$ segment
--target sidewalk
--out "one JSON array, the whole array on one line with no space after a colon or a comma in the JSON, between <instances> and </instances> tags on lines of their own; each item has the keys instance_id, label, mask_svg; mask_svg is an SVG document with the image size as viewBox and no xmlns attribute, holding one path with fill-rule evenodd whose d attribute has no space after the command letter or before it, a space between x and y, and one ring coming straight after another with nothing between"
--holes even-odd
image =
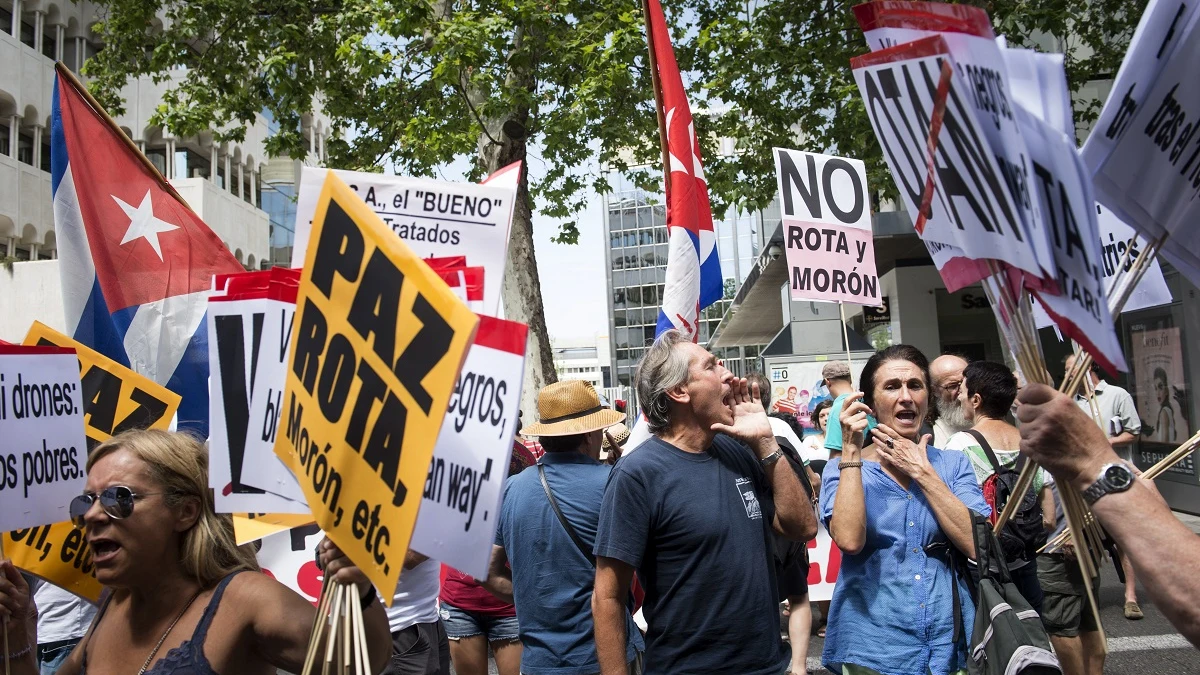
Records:
<instances>
[{"instance_id":1,"label":"sidewalk","mask_svg":"<svg viewBox=\"0 0 1200 675\"><path fill-rule=\"evenodd\" d=\"M1191 529L1196 534L1200 535L1200 516L1196 516L1176 511L1173 511L1177 518Z\"/></svg>"}]
</instances>

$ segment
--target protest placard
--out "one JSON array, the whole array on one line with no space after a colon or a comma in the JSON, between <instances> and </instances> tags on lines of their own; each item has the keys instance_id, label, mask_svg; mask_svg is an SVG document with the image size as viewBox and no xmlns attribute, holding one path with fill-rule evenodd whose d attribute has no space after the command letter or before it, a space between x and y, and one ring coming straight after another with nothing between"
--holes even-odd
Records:
<instances>
[{"instance_id":1,"label":"protest placard","mask_svg":"<svg viewBox=\"0 0 1200 675\"><path fill-rule=\"evenodd\" d=\"M819 602L831 600L840 572L841 552L834 542L823 524L819 524L817 536L808 542L809 572L807 580L809 592L809 601L814 602Z\"/></svg>"},{"instance_id":2,"label":"protest placard","mask_svg":"<svg viewBox=\"0 0 1200 675\"><path fill-rule=\"evenodd\" d=\"M50 346L0 345L0 427L5 441L0 452L0 531L7 532L70 520L68 506L72 498L81 493L85 484L87 451L83 419L83 394L75 350Z\"/></svg>"},{"instance_id":3,"label":"protest placard","mask_svg":"<svg viewBox=\"0 0 1200 675\"><path fill-rule=\"evenodd\" d=\"M431 457L458 374L479 319L451 293L444 282L336 174L328 173L316 206L311 239L300 282L276 454L295 467L316 522L390 601L414 527Z\"/></svg>"},{"instance_id":4,"label":"protest placard","mask_svg":"<svg viewBox=\"0 0 1200 675\"><path fill-rule=\"evenodd\" d=\"M852 8L872 51L935 36L941 37L954 66L955 74L966 86L959 90L984 139L1023 227L1023 232L1011 232L1016 243L1028 247L1040 266L1040 273L1033 273L1032 286L1054 292L1052 281L1048 284L1033 281L1042 277L1052 280L1056 275L1041 193L1033 189L1033 169L1023 134L1016 118L1005 59L995 38L987 12L977 7L942 3L895 0L887 3L863 3ZM953 133L949 121L946 129Z\"/></svg>"},{"instance_id":5,"label":"protest placard","mask_svg":"<svg viewBox=\"0 0 1200 675\"><path fill-rule=\"evenodd\" d=\"M179 395L40 322L35 322L24 339L24 345L56 346L74 349L78 363L85 437L88 449L123 431L144 428L167 429L181 401ZM69 521L24 529L4 534L4 549L18 567L93 602L98 601L102 588L94 578L90 552L81 533Z\"/></svg>"},{"instance_id":6,"label":"protest placard","mask_svg":"<svg viewBox=\"0 0 1200 675\"><path fill-rule=\"evenodd\" d=\"M849 302L875 307L881 303L874 253L865 166L862 161L774 147L774 154L792 299Z\"/></svg>"},{"instance_id":7,"label":"protest placard","mask_svg":"<svg viewBox=\"0 0 1200 675\"><path fill-rule=\"evenodd\" d=\"M344 182L380 217L382 221L420 257L466 256L467 263L485 268L485 294L482 310L489 315L497 315L507 256L509 231L517 186L507 179L514 172L509 172L486 185L459 183L359 172L303 167L296 209L296 226L292 266L301 267L305 260L318 199L327 176L332 173Z\"/></svg>"},{"instance_id":8,"label":"protest placard","mask_svg":"<svg viewBox=\"0 0 1200 675\"><path fill-rule=\"evenodd\" d=\"M232 515L236 542L239 546L262 539L275 533L299 527L314 525L311 514L270 514L247 513Z\"/></svg>"},{"instance_id":9,"label":"protest placard","mask_svg":"<svg viewBox=\"0 0 1200 675\"><path fill-rule=\"evenodd\" d=\"M1061 294L1035 293L1043 307L1065 335L1079 343L1104 369L1113 374L1126 369L1125 360L1108 305L1102 270L1102 255L1094 201L1086 170L1077 154L1073 140L1017 105L1015 112L1024 135L1029 141L1035 189L1041 193L1047 222L1051 229L1057 281Z\"/></svg>"},{"instance_id":10,"label":"protest placard","mask_svg":"<svg viewBox=\"0 0 1200 675\"><path fill-rule=\"evenodd\" d=\"M306 504L304 493L290 466L286 464L274 453L287 370L287 357L291 339L300 271L274 268L270 271L276 276L269 281L266 297L263 301L262 344L257 358L250 399L249 419L243 464L242 480L247 484L301 504Z\"/></svg>"},{"instance_id":11,"label":"protest placard","mask_svg":"<svg viewBox=\"0 0 1200 675\"><path fill-rule=\"evenodd\" d=\"M958 76L943 37L933 36L852 59L852 68L873 128L902 199L921 238L960 248L969 259L999 259L1040 278L1043 272L1003 173L969 104L968 89Z\"/></svg>"},{"instance_id":12,"label":"protest placard","mask_svg":"<svg viewBox=\"0 0 1200 675\"><path fill-rule=\"evenodd\" d=\"M411 544L414 549L477 578L486 578L495 532L499 506L517 426L528 329L526 325L483 316L480 321L474 344L470 348L441 429L424 486L423 501Z\"/></svg>"},{"instance_id":13,"label":"protest placard","mask_svg":"<svg viewBox=\"0 0 1200 675\"><path fill-rule=\"evenodd\" d=\"M256 272L229 280L224 293L210 295L207 315L211 394L209 398L210 436L208 440L210 486L214 492L214 506L219 513L276 513L309 514L307 505L252 486L243 478L248 437L257 425L252 424L250 410L251 394L264 347L263 329L268 311L266 298L270 272Z\"/></svg>"},{"instance_id":14,"label":"protest placard","mask_svg":"<svg viewBox=\"0 0 1200 675\"><path fill-rule=\"evenodd\" d=\"M323 582L323 572L316 566L314 552L325 533L317 526L313 524L271 534L262 539L257 559L263 572L291 589L314 605L318 604ZM389 600L394 596L394 587L381 595Z\"/></svg>"}]
</instances>

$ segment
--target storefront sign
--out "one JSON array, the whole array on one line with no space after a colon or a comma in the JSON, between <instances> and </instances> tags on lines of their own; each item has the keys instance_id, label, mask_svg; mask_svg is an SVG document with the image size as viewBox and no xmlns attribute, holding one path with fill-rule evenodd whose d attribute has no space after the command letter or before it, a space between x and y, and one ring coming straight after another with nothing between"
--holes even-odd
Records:
<instances>
[{"instance_id":1,"label":"storefront sign","mask_svg":"<svg viewBox=\"0 0 1200 675\"><path fill-rule=\"evenodd\" d=\"M865 166L860 160L775 148L774 153L781 202L783 226L792 299L846 302L874 306L881 302L875 263Z\"/></svg>"}]
</instances>

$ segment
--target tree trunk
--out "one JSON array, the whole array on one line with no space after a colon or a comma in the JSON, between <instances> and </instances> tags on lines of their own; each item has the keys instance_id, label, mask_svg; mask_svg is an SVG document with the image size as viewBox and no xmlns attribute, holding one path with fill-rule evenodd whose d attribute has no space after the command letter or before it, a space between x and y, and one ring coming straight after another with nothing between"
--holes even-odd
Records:
<instances>
[{"instance_id":1,"label":"tree trunk","mask_svg":"<svg viewBox=\"0 0 1200 675\"><path fill-rule=\"evenodd\" d=\"M546 385L557 381L545 318L542 294L535 255L532 222L532 201L528 186L528 168L526 130L530 121L530 109L522 106L502 116L486 120L479 141L479 153L487 172L491 173L516 161L523 162L513 214L506 269L502 289L502 301L505 318L528 324L529 329L524 380L522 386L521 407L526 425L538 419L536 403L538 392ZM532 68L526 67L510 71L507 85L533 89ZM525 36L519 27L513 36L517 47Z\"/></svg>"}]
</instances>

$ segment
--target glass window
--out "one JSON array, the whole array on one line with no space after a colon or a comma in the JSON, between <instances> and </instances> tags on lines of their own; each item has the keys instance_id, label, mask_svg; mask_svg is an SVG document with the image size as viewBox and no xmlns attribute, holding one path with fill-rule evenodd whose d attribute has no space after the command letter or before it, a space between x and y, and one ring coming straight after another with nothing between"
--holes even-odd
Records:
<instances>
[{"instance_id":1,"label":"glass window","mask_svg":"<svg viewBox=\"0 0 1200 675\"><path fill-rule=\"evenodd\" d=\"M653 227L653 217L652 213L653 207L640 207L637 211L637 217L638 227L647 229Z\"/></svg>"},{"instance_id":2,"label":"glass window","mask_svg":"<svg viewBox=\"0 0 1200 675\"><path fill-rule=\"evenodd\" d=\"M0 31L1 31L7 34L11 34L12 28L12 13L10 8L0 7Z\"/></svg>"},{"instance_id":3,"label":"glass window","mask_svg":"<svg viewBox=\"0 0 1200 675\"><path fill-rule=\"evenodd\" d=\"M634 286L626 289L627 298L631 306L638 306L642 304L642 287Z\"/></svg>"},{"instance_id":4,"label":"glass window","mask_svg":"<svg viewBox=\"0 0 1200 675\"><path fill-rule=\"evenodd\" d=\"M623 288L619 288L613 291L613 302L614 308L622 308L626 307L626 298L625 291Z\"/></svg>"},{"instance_id":5,"label":"glass window","mask_svg":"<svg viewBox=\"0 0 1200 675\"><path fill-rule=\"evenodd\" d=\"M33 164L33 139L31 135L21 132L18 135L18 148L17 157L18 161L31 165Z\"/></svg>"},{"instance_id":6,"label":"glass window","mask_svg":"<svg viewBox=\"0 0 1200 675\"><path fill-rule=\"evenodd\" d=\"M43 33L42 48L43 55L50 59L55 59L57 52L57 31L55 27L51 26L47 26Z\"/></svg>"},{"instance_id":7,"label":"glass window","mask_svg":"<svg viewBox=\"0 0 1200 675\"><path fill-rule=\"evenodd\" d=\"M20 41L30 47L35 47L35 33L33 25L22 20L20 30Z\"/></svg>"},{"instance_id":8,"label":"glass window","mask_svg":"<svg viewBox=\"0 0 1200 675\"><path fill-rule=\"evenodd\" d=\"M48 138L43 141L41 150L40 165L41 170L47 172L51 172L51 145ZM48 134L44 134L44 136L48 136Z\"/></svg>"},{"instance_id":9,"label":"glass window","mask_svg":"<svg viewBox=\"0 0 1200 675\"><path fill-rule=\"evenodd\" d=\"M618 309L614 311L613 320L614 326L623 326L627 325L627 314L625 310Z\"/></svg>"},{"instance_id":10,"label":"glass window","mask_svg":"<svg viewBox=\"0 0 1200 675\"><path fill-rule=\"evenodd\" d=\"M11 157L10 136L10 128L8 124L4 123L0 123L0 154Z\"/></svg>"},{"instance_id":11,"label":"glass window","mask_svg":"<svg viewBox=\"0 0 1200 675\"><path fill-rule=\"evenodd\" d=\"M64 41L62 61L74 71L77 55L76 40L68 38Z\"/></svg>"},{"instance_id":12,"label":"glass window","mask_svg":"<svg viewBox=\"0 0 1200 675\"><path fill-rule=\"evenodd\" d=\"M656 227L665 228L666 224L666 209L665 205L656 205L652 207L653 211L653 223Z\"/></svg>"},{"instance_id":13,"label":"glass window","mask_svg":"<svg viewBox=\"0 0 1200 675\"><path fill-rule=\"evenodd\" d=\"M642 286L642 292L643 304L646 306L657 306L659 303L659 288L656 286Z\"/></svg>"}]
</instances>

